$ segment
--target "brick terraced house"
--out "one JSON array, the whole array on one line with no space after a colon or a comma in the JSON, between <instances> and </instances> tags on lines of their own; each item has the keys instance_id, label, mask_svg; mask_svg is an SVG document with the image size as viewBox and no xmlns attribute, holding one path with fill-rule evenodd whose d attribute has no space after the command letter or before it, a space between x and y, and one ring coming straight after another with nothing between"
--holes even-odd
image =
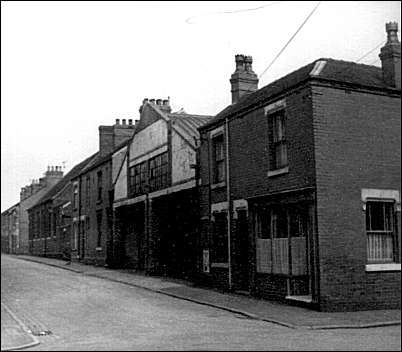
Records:
<instances>
[{"instance_id":1,"label":"brick terraced house","mask_svg":"<svg viewBox=\"0 0 402 352\"><path fill-rule=\"evenodd\" d=\"M28 209L34 205L40 199L54 186L63 178L63 172L61 166L49 166L43 177L38 180L32 180L31 184L21 188L20 196L19 217L19 233L17 242L17 246L15 254L29 254L29 220Z\"/></svg>"},{"instance_id":2,"label":"brick terraced house","mask_svg":"<svg viewBox=\"0 0 402 352\"><path fill-rule=\"evenodd\" d=\"M115 228L113 242L115 265L135 268L149 273L190 279L196 271L196 233L199 216L198 209L198 198L196 184L196 140L199 136L197 128L209 120L209 116L194 115L183 112L172 113L169 100L156 99L144 99L140 112L140 118L133 138L128 145L117 150L113 156L113 173Z\"/></svg>"},{"instance_id":3,"label":"brick terraced house","mask_svg":"<svg viewBox=\"0 0 402 352\"><path fill-rule=\"evenodd\" d=\"M381 50L382 68L338 60L321 58L260 89L250 56L236 55L236 70L231 78L232 103L207 123L200 127L201 143L199 151L200 165L200 201L201 227L197 257L203 282L216 287L247 292L256 296L290 302L299 302L324 311L400 308L401 296L401 234L400 192L401 178L401 105L400 44L397 34L397 23L387 23L387 42Z\"/></svg>"},{"instance_id":4,"label":"brick terraced house","mask_svg":"<svg viewBox=\"0 0 402 352\"><path fill-rule=\"evenodd\" d=\"M68 203L71 202L72 186L71 181L80 171L95 156L91 156L75 166L49 190L29 208L27 210L29 218L29 254L48 257L64 258L70 258L70 239L68 235L71 231L71 216Z\"/></svg>"},{"instance_id":5,"label":"brick terraced house","mask_svg":"<svg viewBox=\"0 0 402 352\"><path fill-rule=\"evenodd\" d=\"M3 253L16 254L19 246L19 202L3 212L1 215L1 252Z\"/></svg>"},{"instance_id":6,"label":"brick terraced house","mask_svg":"<svg viewBox=\"0 0 402 352\"><path fill-rule=\"evenodd\" d=\"M112 233L113 229L112 178L112 156L115 149L127 143L133 135L135 128L130 118L128 122L124 118L120 124L120 119L116 119L116 123L111 126L99 126L99 150L88 164L72 179L73 188L72 209L73 225L72 260L78 260L87 264L104 265L109 263L112 259Z\"/></svg>"}]
</instances>

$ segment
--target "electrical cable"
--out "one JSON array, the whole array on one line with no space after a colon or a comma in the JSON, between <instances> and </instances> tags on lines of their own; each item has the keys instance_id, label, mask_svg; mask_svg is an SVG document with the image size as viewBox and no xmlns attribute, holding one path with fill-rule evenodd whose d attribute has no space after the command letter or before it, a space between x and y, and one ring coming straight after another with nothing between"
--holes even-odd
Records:
<instances>
[{"instance_id":1,"label":"electrical cable","mask_svg":"<svg viewBox=\"0 0 402 352\"><path fill-rule=\"evenodd\" d=\"M193 19L198 17L216 14L231 14L244 12L253 11L259 10L267 7L273 5L283 2L284 1L276 1L265 5L254 8L252 8L240 10L229 11L213 12L200 15L198 15L187 18L185 22L188 24L194 24L191 22L189 22Z\"/></svg>"},{"instance_id":2,"label":"electrical cable","mask_svg":"<svg viewBox=\"0 0 402 352\"><path fill-rule=\"evenodd\" d=\"M319 1L312 11L310 13L292 36L285 45L276 56L272 61L266 68L259 77L260 79L265 73L273 64L279 57L286 48L309 19L316 10L322 1Z\"/></svg>"}]
</instances>

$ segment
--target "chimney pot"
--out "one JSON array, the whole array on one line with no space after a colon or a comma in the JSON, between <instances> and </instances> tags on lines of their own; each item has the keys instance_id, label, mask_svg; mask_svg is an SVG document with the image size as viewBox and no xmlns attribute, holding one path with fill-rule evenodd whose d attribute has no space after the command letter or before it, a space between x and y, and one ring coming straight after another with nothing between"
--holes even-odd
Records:
<instances>
[{"instance_id":1,"label":"chimney pot","mask_svg":"<svg viewBox=\"0 0 402 352\"><path fill-rule=\"evenodd\" d=\"M116 125L119 125L120 123L120 119L116 119L115 122Z\"/></svg>"},{"instance_id":2,"label":"chimney pot","mask_svg":"<svg viewBox=\"0 0 402 352\"><path fill-rule=\"evenodd\" d=\"M132 125L132 119L128 119L128 123L131 127Z\"/></svg>"},{"instance_id":3,"label":"chimney pot","mask_svg":"<svg viewBox=\"0 0 402 352\"><path fill-rule=\"evenodd\" d=\"M122 119L122 125L126 125L126 119Z\"/></svg>"},{"instance_id":4,"label":"chimney pot","mask_svg":"<svg viewBox=\"0 0 402 352\"><path fill-rule=\"evenodd\" d=\"M244 58L245 66L245 70L248 72L253 72L252 69L252 65L253 59L252 61L252 56L245 56Z\"/></svg>"},{"instance_id":5,"label":"chimney pot","mask_svg":"<svg viewBox=\"0 0 402 352\"><path fill-rule=\"evenodd\" d=\"M157 99L156 102L157 105L161 105L162 101L162 99Z\"/></svg>"},{"instance_id":6,"label":"chimney pot","mask_svg":"<svg viewBox=\"0 0 402 352\"><path fill-rule=\"evenodd\" d=\"M244 71L244 55L238 54L236 56L235 54L236 70L237 71Z\"/></svg>"},{"instance_id":7,"label":"chimney pot","mask_svg":"<svg viewBox=\"0 0 402 352\"><path fill-rule=\"evenodd\" d=\"M165 99L163 101L163 105L169 105L169 100Z\"/></svg>"},{"instance_id":8,"label":"chimney pot","mask_svg":"<svg viewBox=\"0 0 402 352\"><path fill-rule=\"evenodd\" d=\"M397 34L398 30L398 23L396 22L388 22L390 23L386 23L387 41L387 43L397 43L399 42Z\"/></svg>"},{"instance_id":9,"label":"chimney pot","mask_svg":"<svg viewBox=\"0 0 402 352\"><path fill-rule=\"evenodd\" d=\"M380 55L382 69L383 79L386 84L392 87L399 89L401 88L401 65L400 61L401 55L401 46L398 37L398 22L390 22L386 23L387 41L385 45L381 48Z\"/></svg>"},{"instance_id":10,"label":"chimney pot","mask_svg":"<svg viewBox=\"0 0 402 352\"><path fill-rule=\"evenodd\" d=\"M258 79L257 75L253 72L252 67L252 56L241 55L235 55L236 69L232 75L230 80L231 86L232 100L232 104L236 103L240 100L242 96L249 93L254 92L258 89Z\"/></svg>"},{"instance_id":11,"label":"chimney pot","mask_svg":"<svg viewBox=\"0 0 402 352\"><path fill-rule=\"evenodd\" d=\"M153 104L155 103L155 99L150 99L149 102Z\"/></svg>"}]
</instances>

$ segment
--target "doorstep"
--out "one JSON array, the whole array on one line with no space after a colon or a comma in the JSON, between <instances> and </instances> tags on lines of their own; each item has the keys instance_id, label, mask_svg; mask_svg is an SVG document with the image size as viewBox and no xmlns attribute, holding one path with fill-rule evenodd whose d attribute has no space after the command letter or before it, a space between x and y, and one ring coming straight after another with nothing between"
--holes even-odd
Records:
<instances>
[{"instance_id":1,"label":"doorstep","mask_svg":"<svg viewBox=\"0 0 402 352\"><path fill-rule=\"evenodd\" d=\"M312 296L310 295L290 295L285 297L286 300L301 302L309 304L313 302L312 300Z\"/></svg>"}]
</instances>

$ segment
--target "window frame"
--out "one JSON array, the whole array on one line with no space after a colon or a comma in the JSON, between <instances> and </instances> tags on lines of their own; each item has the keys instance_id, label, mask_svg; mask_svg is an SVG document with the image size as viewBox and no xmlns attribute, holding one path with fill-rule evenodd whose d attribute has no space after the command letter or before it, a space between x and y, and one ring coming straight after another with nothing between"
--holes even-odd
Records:
<instances>
[{"instance_id":1,"label":"window frame","mask_svg":"<svg viewBox=\"0 0 402 352\"><path fill-rule=\"evenodd\" d=\"M267 114L268 120L269 158L269 171L275 171L284 169L288 168L289 164L288 155L288 145L286 137L287 133L287 117L286 113L285 108L281 108L268 113Z\"/></svg>"},{"instance_id":2,"label":"window frame","mask_svg":"<svg viewBox=\"0 0 402 352\"><path fill-rule=\"evenodd\" d=\"M97 173L97 202L101 202L103 198L103 174L102 170L99 170Z\"/></svg>"},{"instance_id":3,"label":"window frame","mask_svg":"<svg viewBox=\"0 0 402 352\"><path fill-rule=\"evenodd\" d=\"M149 188L150 192L154 191L168 187L168 178L169 168L168 153L164 152L148 160L148 166Z\"/></svg>"},{"instance_id":4,"label":"window frame","mask_svg":"<svg viewBox=\"0 0 402 352\"><path fill-rule=\"evenodd\" d=\"M225 141L224 134L225 133L221 132L211 136L212 152L212 184L218 184L225 183L226 173L226 167L225 163L226 159L225 152ZM218 149L217 147L219 144L220 154L219 158L217 153Z\"/></svg>"},{"instance_id":5,"label":"window frame","mask_svg":"<svg viewBox=\"0 0 402 352\"><path fill-rule=\"evenodd\" d=\"M89 174L86 178L86 205L89 206L90 204L90 176Z\"/></svg>"},{"instance_id":6,"label":"window frame","mask_svg":"<svg viewBox=\"0 0 402 352\"><path fill-rule=\"evenodd\" d=\"M253 228L256 244L256 273L265 273L277 275L286 275L293 276L308 275L308 264L305 265L307 273L297 273L297 258L293 254L289 254L290 248L294 246L296 241L304 241L304 245L307 247L309 229L312 225L311 221L310 210L311 204L307 200L295 203L289 203L264 205L257 207L252 216ZM282 241L286 241L288 257L286 261L276 262L274 260L279 254L275 245L276 240L278 245ZM297 232L293 232L292 228L297 228ZM280 262L282 268L280 271L278 265ZM289 265L290 260L292 264L292 270ZM305 260L308 260L306 252Z\"/></svg>"},{"instance_id":7,"label":"window frame","mask_svg":"<svg viewBox=\"0 0 402 352\"><path fill-rule=\"evenodd\" d=\"M398 251L398 236L396 206L395 200L383 198L367 198L365 204L365 223L366 245L366 263L368 266L373 265L380 265L397 264L399 260ZM371 259L370 256L373 252L373 249L370 250L369 234L370 235L391 236L392 252L392 259L387 260L387 258ZM383 229L372 229L372 207L375 203L384 205L382 206L383 213ZM389 219L390 221L390 229L387 230L385 207L386 209L386 203L389 207L390 215Z\"/></svg>"},{"instance_id":8,"label":"window frame","mask_svg":"<svg viewBox=\"0 0 402 352\"><path fill-rule=\"evenodd\" d=\"M129 168L129 192L130 196L137 196L146 193L146 186L148 181L147 176L148 169L147 164L147 160L142 162L134 165Z\"/></svg>"},{"instance_id":9,"label":"window frame","mask_svg":"<svg viewBox=\"0 0 402 352\"><path fill-rule=\"evenodd\" d=\"M73 197L73 211L78 210L78 205L79 207L78 200L78 184L74 184Z\"/></svg>"}]
</instances>

